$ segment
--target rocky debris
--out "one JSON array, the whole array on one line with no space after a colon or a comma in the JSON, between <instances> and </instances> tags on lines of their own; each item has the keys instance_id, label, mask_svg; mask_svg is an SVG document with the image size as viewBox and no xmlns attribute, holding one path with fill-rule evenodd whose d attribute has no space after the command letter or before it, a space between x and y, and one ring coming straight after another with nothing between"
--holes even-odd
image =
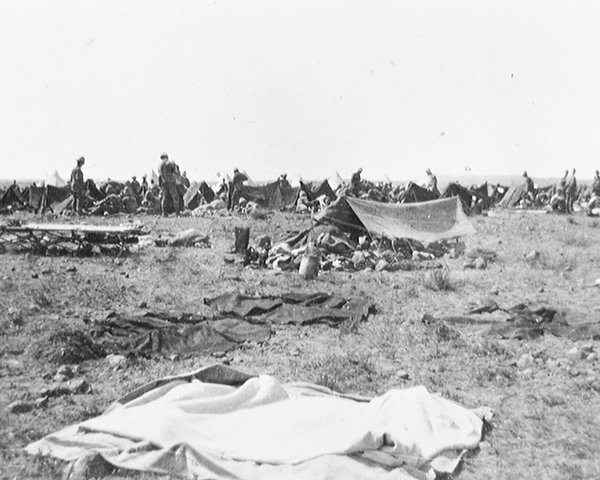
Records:
<instances>
[{"instance_id":1,"label":"rocky debris","mask_svg":"<svg viewBox=\"0 0 600 480\"><path fill-rule=\"evenodd\" d=\"M491 288L489 292L490 295L499 295L499 291L500 291L498 286L495 286Z\"/></svg>"},{"instance_id":2,"label":"rocky debris","mask_svg":"<svg viewBox=\"0 0 600 480\"><path fill-rule=\"evenodd\" d=\"M36 403L19 400L20 401L15 401L9 404L6 409L7 412L13 414L19 414L26 413L36 408Z\"/></svg>"},{"instance_id":3,"label":"rocky debris","mask_svg":"<svg viewBox=\"0 0 600 480\"><path fill-rule=\"evenodd\" d=\"M536 363L534 358L533 355L529 354L524 354L517 360L516 365L519 368L524 369L531 366Z\"/></svg>"},{"instance_id":4,"label":"rocky debris","mask_svg":"<svg viewBox=\"0 0 600 480\"><path fill-rule=\"evenodd\" d=\"M98 453L94 451L90 451L68 465L65 469L63 475L63 480L79 480L100 479L111 475L115 473L117 468L108 462Z\"/></svg>"},{"instance_id":5,"label":"rocky debris","mask_svg":"<svg viewBox=\"0 0 600 480\"><path fill-rule=\"evenodd\" d=\"M410 377L409 373L403 370L398 370L395 374L397 378L404 380L409 380L410 378Z\"/></svg>"},{"instance_id":6,"label":"rocky debris","mask_svg":"<svg viewBox=\"0 0 600 480\"><path fill-rule=\"evenodd\" d=\"M127 359L125 356L117 354L111 354L106 357L107 361L112 368L116 369L125 368L127 364Z\"/></svg>"},{"instance_id":7,"label":"rocky debris","mask_svg":"<svg viewBox=\"0 0 600 480\"><path fill-rule=\"evenodd\" d=\"M475 259L474 264L475 269L486 269L487 267L487 262L484 257L479 257Z\"/></svg>"},{"instance_id":8,"label":"rocky debris","mask_svg":"<svg viewBox=\"0 0 600 480\"><path fill-rule=\"evenodd\" d=\"M533 261L537 260L540 256L540 254L538 251L534 250L531 251L524 256L525 260L529 261Z\"/></svg>"},{"instance_id":9,"label":"rocky debris","mask_svg":"<svg viewBox=\"0 0 600 480\"><path fill-rule=\"evenodd\" d=\"M104 357L106 354L103 347L97 344L87 335L83 332L78 330L63 330L56 331L34 342L29 348L29 353L34 359L61 365L68 364L76 364L86 360L98 359Z\"/></svg>"}]
</instances>

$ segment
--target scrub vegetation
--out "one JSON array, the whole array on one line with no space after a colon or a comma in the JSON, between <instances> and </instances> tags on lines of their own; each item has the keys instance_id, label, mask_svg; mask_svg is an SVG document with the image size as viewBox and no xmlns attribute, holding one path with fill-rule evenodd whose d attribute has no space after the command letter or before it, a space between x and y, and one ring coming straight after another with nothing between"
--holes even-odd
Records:
<instances>
[{"instance_id":1,"label":"scrub vegetation","mask_svg":"<svg viewBox=\"0 0 600 480\"><path fill-rule=\"evenodd\" d=\"M307 281L294 272L277 273L223 262L233 244L235 227L250 227L251 241L265 234L278 241L288 232L309 227L310 218L274 213L268 217L140 218L154 233L183 231L192 227L210 234L211 248L144 248L125 256L56 257L7 252L0 256L0 479L60 479L66 463L47 458L29 456L21 450L29 443L66 426L101 414L114 400L150 380L221 362L251 374L271 374L283 381L311 381L345 393L376 396L392 389L422 385L467 407L490 407L495 412L479 450L468 454L453 479L600 479L600 343L594 339L575 341L546 335L532 341L463 335L440 322L422 322L423 315L463 311L494 302L503 308L519 304L555 306L600 317L600 287L594 283L600 276L600 231L597 220L583 216L571 217L501 212L494 216L472 217L477 233L465 239L467 251L487 252L492 258L483 269L463 268L468 256L444 259L442 269L386 272L373 270L321 272L315 280ZM341 295L368 297L377 306L366 322L334 328L325 325L275 326L272 338L263 344L247 344L223 357L199 355L192 358L129 358L125 367L115 368L85 340L89 325L113 312L169 311L209 314L202 300L234 289L251 294L325 291ZM61 363L59 339L68 337L79 341L78 359L65 350L62 358L78 365L78 376L91 384L91 392L50 397L26 413L7 413L7 406L16 401L33 401L53 379ZM107 477L114 479L169 477L118 471ZM94 219L113 224L128 222L127 217Z\"/></svg>"}]
</instances>

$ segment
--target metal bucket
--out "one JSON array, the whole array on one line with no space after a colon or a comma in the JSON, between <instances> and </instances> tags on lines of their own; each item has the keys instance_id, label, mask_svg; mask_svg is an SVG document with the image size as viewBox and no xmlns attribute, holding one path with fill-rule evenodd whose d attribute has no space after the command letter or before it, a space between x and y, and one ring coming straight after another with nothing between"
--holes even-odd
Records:
<instances>
[{"instance_id":1,"label":"metal bucket","mask_svg":"<svg viewBox=\"0 0 600 480\"><path fill-rule=\"evenodd\" d=\"M299 268L299 274L307 279L311 279L315 278L318 274L319 268L319 256L315 255L306 254L302 256L301 262Z\"/></svg>"}]
</instances>

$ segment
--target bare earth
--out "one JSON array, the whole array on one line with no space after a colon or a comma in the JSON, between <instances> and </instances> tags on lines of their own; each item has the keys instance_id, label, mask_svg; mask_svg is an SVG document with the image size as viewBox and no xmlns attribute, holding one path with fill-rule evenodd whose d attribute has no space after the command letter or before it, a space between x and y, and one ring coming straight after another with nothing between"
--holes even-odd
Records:
<instances>
[{"instance_id":1,"label":"bare earth","mask_svg":"<svg viewBox=\"0 0 600 480\"><path fill-rule=\"evenodd\" d=\"M505 340L500 338L441 334L438 328L421 322L422 314L464 310L493 301L505 308L519 303L547 305L600 316L600 287L593 284L600 275L600 221L587 217L509 213L471 218L478 233L465 239L468 251L477 248L495 251L498 258L483 270L464 270L465 257L443 260L450 272L450 289L436 291L430 270L383 272L368 270L349 272L321 272L316 280L306 281L296 273L244 268L240 263L226 264L222 256L232 248L235 226L250 226L251 241L264 233L281 240L285 231L310 227L309 218L275 212L265 220L234 216L202 218L139 218L153 233L182 231L193 227L210 235L211 248L146 248L126 256L54 257L20 253L0 253L0 479L61 478L64 463L26 455L22 450L25 445L65 426L100 414L113 400L149 380L222 361L248 373L273 375L283 381L311 381L342 391L376 396L392 388L420 385L471 408L489 406L496 412L480 449L467 457L453 479L600 479L600 344L595 340L573 341L548 335L535 340ZM359 325L332 328L324 325L277 327L271 339L263 344L247 344L221 358L201 355L191 359L145 358L130 359L125 368L115 369L103 358L81 362L78 375L91 385L94 392L53 397L27 413L7 413L7 406L17 400L33 401L43 387L50 383L60 365L39 354L49 336L71 329L86 332L90 324L112 312L140 312L144 302L149 310L211 313L201 300L232 290L262 294L323 291L348 296L365 296L374 302L378 312ZM157 478L153 475L121 471L109 478ZM93 220L110 226L128 221L127 217ZM534 249L540 253L537 259L525 258Z\"/></svg>"}]
</instances>

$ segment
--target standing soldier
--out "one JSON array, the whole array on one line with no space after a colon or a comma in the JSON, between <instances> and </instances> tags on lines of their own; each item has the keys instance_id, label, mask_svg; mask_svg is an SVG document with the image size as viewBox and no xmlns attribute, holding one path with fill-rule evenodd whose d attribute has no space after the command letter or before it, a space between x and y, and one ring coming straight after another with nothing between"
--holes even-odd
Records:
<instances>
[{"instance_id":1,"label":"standing soldier","mask_svg":"<svg viewBox=\"0 0 600 480\"><path fill-rule=\"evenodd\" d=\"M161 153L161 162L158 168L159 176L159 182L162 192L162 200L161 205L163 217L168 215L167 208L169 203L171 203L176 214L180 214L181 206L180 197L177 190L176 175L176 171L177 167L174 163L169 161L169 156L165 153Z\"/></svg>"},{"instance_id":2,"label":"standing soldier","mask_svg":"<svg viewBox=\"0 0 600 480\"><path fill-rule=\"evenodd\" d=\"M74 198L74 202L73 209L78 215L82 215L83 204L85 197L85 184L82 169L83 164L84 166L85 160L83 156L76 160L77 165L72 169L70 180L70 184L71 192Z\"/></svg>"},{"instance_id":3,"label":"standing soldier","mask_svg":"<svg viewBox=\"0 0 600 480\"><path fill-rule=\"evenodd\" d=\"M573 169L572 174L568 181L566 185L566 207L567 213L573 213L573 206L576 199L577 193L577 182L575 176L577 170Z\"/></svg>"},{"instance_id":4,"label":"standing soldier","mask_svg":"<svg viewBox=\"0 0 600 480\"><path fill-rule=\"evenodd\" d=\"M525 179L525 190L524 194L525 198L525 204L529 203L533 204L535 200L535 188L533 180L528 176L527 171L523 171L523 176Z\"/></svg>"},{"instance_id":5,"label":"standing soldier","mask_svg":"<svg viewBox=\"0 0 600 480\"><path fill-rule=\"evenodd\" d=\"M351 177L350 184L350 190L354 196L359 197L360 195L362 181L361 176L363 170L361 166Z\"/></svg>"},{"instance_id":6,"label":"standing soldier","mask_svg":"<svg viewBox=\"0 0 600 480\"><path fill-rule=\"evenodd\" d=\"M430 169L426 169L426 173L428 177L428 181L427 190L433 192L437 197L441 196L437 186L437 177L432 173Z\"/></svg>"},{"instance_id":7,"label":"standing soldier","mask_svg":"<svg viewBox=\"0 0 600 480\"><path fill-rule=\"evenodd\" d=\"M248 178L245 174L241 172L235 167L232 181L230 185L228 199L228 209L233 210L237 205L240 195L240 191L244 183Z\"/></svg>"}]
</instances>

